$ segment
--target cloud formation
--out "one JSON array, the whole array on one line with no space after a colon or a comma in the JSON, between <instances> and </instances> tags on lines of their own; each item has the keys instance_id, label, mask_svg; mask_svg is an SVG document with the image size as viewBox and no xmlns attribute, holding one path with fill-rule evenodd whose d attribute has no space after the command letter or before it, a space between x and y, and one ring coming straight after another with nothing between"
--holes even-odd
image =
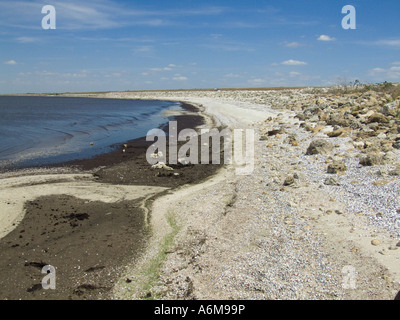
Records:
<instances>
[{"instance_id":1,"label":"cloud formation","mask_svg":"<svg viewBox=\"0 0 400 320\"><path fill-rule=\"evenodd\" d=\"M293 66L307 65L307 63L305 62L291 59L289 60L284 61L280 64L284 65Z\"/></svg>"},{"instance_id":2,"label":"cloud formation","mask_svg":"<svg viewBox=\"0 0 400 320\"><path fill-rule=\"evenodd\" d=\"M332 41L336 40L336 39L327 35L320 35L318 39L316 40L321 41Z\"/></svg>"}]
</instances>

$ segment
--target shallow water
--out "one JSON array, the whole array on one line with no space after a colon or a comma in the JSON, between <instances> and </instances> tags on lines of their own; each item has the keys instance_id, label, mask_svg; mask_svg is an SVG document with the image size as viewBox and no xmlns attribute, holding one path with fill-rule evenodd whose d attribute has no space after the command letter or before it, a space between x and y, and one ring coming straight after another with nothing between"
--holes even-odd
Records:
<instances>
[{"instance_id":1,"label":"shallow water","mask_svg":"<svg viewBox=\"0 0 400 320\"><path fill-rule=\"evenodd\" d=\"M179 102L117 99L80 98L68 97L1 96L0 101L0 168L42 165L87 158L110 151L114 147L129 140L145 136L148 130L156 128L170 120L163 116L163 110L172 108L180 109Z\"/></svg>"}]
</instances>

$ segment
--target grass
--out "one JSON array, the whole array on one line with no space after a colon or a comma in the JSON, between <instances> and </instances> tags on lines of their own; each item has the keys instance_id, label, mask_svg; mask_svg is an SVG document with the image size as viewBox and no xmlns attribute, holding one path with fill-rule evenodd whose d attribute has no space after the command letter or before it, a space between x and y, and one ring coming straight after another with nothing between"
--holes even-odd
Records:
<instances>
[{"instance_id":1,"label":"grass","mask_svg":"<svg viewBox=\"0 0 400 320\"><path fill-rule=\"evenodd\" d=\"M143 291L149 293L155 282L158 278L160 273L161 268L167 256L168 252L173 244L175 236L176 236L180 229L180 227L177 222L173 213L169 212L166 217L167 221L171 228L171 232L166 235L161 244L158 252L156 256L150 261L148 266L145 271L145 274L147 281L143 286ZM142 298L148 300L152 300L157 299L157 295L152 292L151 296L148 295Z\"/></svg>"}]
</instances>

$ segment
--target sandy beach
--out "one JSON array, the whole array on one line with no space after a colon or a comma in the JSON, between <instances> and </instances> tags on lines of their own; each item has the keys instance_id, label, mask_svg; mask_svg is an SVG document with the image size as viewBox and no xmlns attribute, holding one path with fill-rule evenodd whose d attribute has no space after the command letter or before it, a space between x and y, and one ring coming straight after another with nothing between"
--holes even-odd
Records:
<instances>
[{"instance_id":1,"label":"sandy beach","mask_svg":"<svg viewBox=\"0 0 400 320\"><path fill-rule=\"evenodd\" d=\"M163 173L155 175L143 155L147 145L142 142L131 143L126 154L121 152L92 161L85 160L60 167L4 173L0 177L0 246L4 256L1 275L2 299L44 299L48 298L77 299L353 299L392 300L400 289L400 198L400 180L399 121L391 106L397 111L399 99L389 103L387 93L371 91L335 92L322 88L275 90L234 90L114 92L67 95L104 98L149 99L181 101L197 108L189 109L179 127L255 129L255 169L250 175L236 175L235 164L222 166L204 165L174 168L177 179ZM60 282L54 292L41 290L38 284L43 276L39 268L43 263L55 265ZM18 269L19 280L7 275L6 270ZM60 239L57 251L51 245L56 238ZM203 116L202 122L192 120L195 114ZM28 228L36 224L42 234ZM312 142L320 140L320 144L313 146ZM77 259L67 261L69 255Z\"/></svg>"}]
</instances>

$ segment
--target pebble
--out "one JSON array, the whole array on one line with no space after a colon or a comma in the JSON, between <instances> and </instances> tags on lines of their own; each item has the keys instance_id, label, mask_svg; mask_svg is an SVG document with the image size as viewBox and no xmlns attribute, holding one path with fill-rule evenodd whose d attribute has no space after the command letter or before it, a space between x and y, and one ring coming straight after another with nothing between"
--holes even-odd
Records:
<instances>
[{"instance_id":1,"label":"pebble","mask_svg":"<svg viewBox=\"0 0 400 320\"><path fill-rule=\"evenodd\" d=\"M382 242L380 240L376 239L375 239L371 241L371 244L375 246L378 246L382 244Z\"/></svg>"}]
</instances>

